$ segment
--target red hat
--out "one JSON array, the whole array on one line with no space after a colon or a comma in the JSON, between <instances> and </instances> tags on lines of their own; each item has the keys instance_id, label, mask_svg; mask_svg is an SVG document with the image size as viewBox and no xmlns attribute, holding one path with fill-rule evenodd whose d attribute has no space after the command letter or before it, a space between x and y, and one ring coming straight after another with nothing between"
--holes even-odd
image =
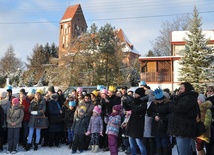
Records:
<instances>
[{"instance_id":1,"label":"red hat","mask_svg":"<svg viewBox=\"0 0 214 155\"><path fill-rule=\"evenodd\" d=\"M18 105L19 103L19 99L17 98L13 98L12 101L13 104Z\"/></svg>"}]
</instances>

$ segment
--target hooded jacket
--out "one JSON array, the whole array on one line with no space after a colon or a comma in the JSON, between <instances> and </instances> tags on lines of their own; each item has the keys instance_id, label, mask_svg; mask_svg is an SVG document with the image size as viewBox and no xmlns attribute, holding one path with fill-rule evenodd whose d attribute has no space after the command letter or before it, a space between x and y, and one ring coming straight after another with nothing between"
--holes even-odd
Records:
<instances>
[{"instance_id":1,"label":"hooded jacket","mask_svg":"<svg viewBox=\"0 0 214 155\"><path fill-rule=\"evenodd\" d=\"M196 138L198 138L205 141L205 142L209 143L210 141L210 135L211 137L210 133L211 135L210 131L210 127L212 120L212 114L211 110L212 104L210 101L205 101L205 102L199 105L201 117L201 121L205 124L206 132L202 135L198 137Z\"/></svg>"},{"instance_id":2,"label":"hooded jacket","mask_svg":"<svg viewBox=\"0 0 214 155\"><path fill-rule=\"evenodd\" d=\"M21 128L22 126L22 122L24 115L23 107L20 105L16 105L14 106L10 106L12 107L8 110L7 115L7 127L10 128ZM15 123L15 126L12 126L12 123Z\"/></svg>"}]
</instances>

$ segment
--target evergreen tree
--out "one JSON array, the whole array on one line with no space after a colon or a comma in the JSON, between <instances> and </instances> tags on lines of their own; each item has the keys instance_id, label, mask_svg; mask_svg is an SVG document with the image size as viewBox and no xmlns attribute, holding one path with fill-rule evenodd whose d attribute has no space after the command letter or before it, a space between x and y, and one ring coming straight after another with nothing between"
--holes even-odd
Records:
<instances>
[{"instance_id":1,"label":"evergreen tree","mask_svg":"<svg viewBox=\"0 0 214 155\"><path fill-rule=\"evenodd\" d=\"M192 83L195 89L195 90L199 91L203 90L206 85L209 81L213 79L213 71L212 73L213 66L212 64L213 60L212 51L211 47L207 46L209 39L206 39L204 34L202 32L201 25L202 25L201 21L201 17L199 17L199 15L198 11L195 6L193 17L191 21L189 32L187 34L188 39L184 39L185 43L186 42L185 46L185 50L182 51L182 56L183 56L179 63L180 63L181 66L180 71L180 80L182 81L186 81Z\"/></svg>"}]
</instances>

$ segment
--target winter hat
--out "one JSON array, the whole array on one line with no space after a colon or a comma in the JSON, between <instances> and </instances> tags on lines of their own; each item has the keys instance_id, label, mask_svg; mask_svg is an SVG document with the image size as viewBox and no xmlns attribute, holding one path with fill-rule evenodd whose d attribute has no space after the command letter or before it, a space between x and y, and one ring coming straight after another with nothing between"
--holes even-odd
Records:
<instances>
[{"instance_id":1,"label":"winter hat","mask_svg":"<svg viewBox=\"0 0 214 155\"><path fill-rule=\"evenodd\" d=\"M86 107L85 106L81 106L79 110L79 112L85 113L86 111Z\"/></svg>"},{"instance_id":2,"label":"winter hat","mask_svg":"<svg viewBox=\"0 0 214 155\"><path fill-rule=\"evenodd\" d=\"M121 105L114 105L113 108L113 110L117 111L121 111L121 107L122 109Z\"/></svg>"},{"instance_id":3,"label":"winter hat","mask_svg":"<svg viewBox=\"0 0 214 155\"><path fill-rule=\"evenodd\" d=\"M24 95L26 93L24 88L23 88L19 90L21 91L19 92L22 92Z\"/></svg>"},{"instance_id":4,"label":"winter hat","mask_svg":"<svg viewBox=\"0 0 214 155\"><path fill-rule=\"evenodd\" d=\"M43 90L39 88L39 90L38 88L36 92L41 94L42 95L43 94Z\"/></svg>"},{"instance_id":5,"label":"winter hat","mask_svg":"<svg viewBox=\"0 0 214 155\"><path fill-rule=\"evenodd\" d=\"M58 98L60 96L56 93L53 94L49 97L52 97L50 98L54 100Z\"/></svg>"},{"instance_id":6,"label":"winter hat","mask_svg":"<svg viewBox=\"0 0 214 155\"><path fill-rule=\"evenodd\" d=\"M144 88L137 88L135 91L135 93L141 96L141 97L145 95L145 91Z\"/></svg>"},{"instance_id":7,"label":"winter hat","mask_svg":"<svg viewBox=\"0 0 214 155\"><path fill-rule=\"evenodd\" d=\"M170 96L168 92L164 91L163 92L163 93L166 98L170 98Z\"/></svg>"},{"instance_id":8,"label":"winter hat","mask_svg":"<svg viewBox=\"0 0 214 155\"><path fill-rule=\"evenodd\" d=\"M75 107L76 106L76 102L74 101L69 101L69 106Z\"/></svg>"},{"instance_id":9,"label":"winter hat","mask_svg":"<svg viewBox=\"0 0 214 155\"><path fill-rule=\"evenodd\" d=\"M199 94L197 99L201 101L202 103L205 102L206 99L204 95L203 94Z\"/></svg>"},{"instance_id":10,"label":"winter hat","mask_svg":"<svg viewBox=\"0 0 214 155\"><path fill-rule=\"evenodd\" d=\"M54 86L50 86L48 89L48 91L50 91L52 93L56 93L55 90Z\"/></svg>"},{"instance_id":11,"label":"winter hat","mask_svg":"<svg viewBox=\"0 0 214 155\"><path fill-rule=\"evenodd\" d=\"M37 91L33 88L28 92L27 96L30 96L34 97L36 92Z\"/></svg>"},{"instance_id":12,"label":"winter hat","mask_svg":"<svg viewBox=\"0 0 214 155\"><path fill-rule=\"evenodd\" d=\"M156 88L158 89L155 89L154 94L156 100L163 100L165 97L162 90L160 88Z\"/></svg>"},{"instance_id":13,"label":"winter hat","mask_svg":"<svg viewBox=\"0 0 214 155\"><path fill-rule=\"evenodd\" d=\"M7 96L7 92L6 91L2 91L1 93L0 91L0 97L2 98L6 98Z\"/></svg>"},{"instance_id":14,"label":"winter hat","mask_svg":"<svg viewBox=\"0 0 214 155\"><path fill-rule=\"evenodd\" d=\"M12 100L12 104L18 105L19 103L19 99L17 98L13 98Z\"/></svg>"},{"instance_id":15,"label":"winter hat","mask_svg":"<svg viewBox=\"0 0 214 155\"><path fill-rule=\"evenodd\" d=\"M101 85L97 85L97 90L99 91L106 88L104 87L106 86Z\"/></svg>"},{"instance_id":16,"label":"winter hat","mask_svg":"<svg viewBox=\"0 0 214 155\"><path fill-rule=\"evenodd\" d=\"M93 112L97 112L95 113L100 114L102 111L100 107L99 106L95 106L93 110Z\"/></svg>"},{"instance_id":17,"label":"winter hat","mask_svg":"<svg viewBox=\"0 0 214 155\"><path fill-rule=\"evenodd\" d=\"M6 91L8 92L12 92L12 86L10 85L8 85Z\"/></svg>"},{"instance_id":18,"label":"winter hat","mask_svg":"<svg viewBox=\"0 0 214 155\"><path fill-rule=\"evenodd\" d=\"M146 82L144 81L140 81L139 85L142 86L147 86Z\"/></svg>"},{"instance_id":19,"label":"winter hat","mask_svg":"<svg viewBox=\"0 0 214 155\"><path fill-rule=\"evenodd\" d=\"M103 89L103 91L102 89L100 93L102 94L106 94L107 96L108 92L107 89Z\"/></svg>"},{"instance_id":20,"label":"winter hat","mask_svg":"<svg viewBox=\"0 0 214 155\"><path fill-rule=\"evenodd\" d=\"M98 97L99 93L97 90L96 90L92 91L91 95L92 94L96 97Z\"/></svg>"},{"instance_id":21,"label":"winter hat","mask_svg":"<svg viewBox=\"0 0 214 155\"><path fill-rule=\"evenodd\" d=\"M82 92L83 90L83 88L82 87L78 87L77 90L77 92Z\"/></svg>"}]
</instances>

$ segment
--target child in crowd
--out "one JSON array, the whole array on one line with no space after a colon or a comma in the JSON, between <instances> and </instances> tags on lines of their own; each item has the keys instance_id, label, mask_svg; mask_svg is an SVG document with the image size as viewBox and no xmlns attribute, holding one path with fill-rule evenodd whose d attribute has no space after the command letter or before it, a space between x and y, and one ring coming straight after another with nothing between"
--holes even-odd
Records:
<instances>
[{"instance_id":1,"label":"child in crowd","mask_svg":"<svg viewBox=\"0 0 214 155\"><path fill-rule=\"evenodd\" d=\"M118 155L117 138L119 133L119 129L121 125L121 105L114 105L112 109L112 113L109 116L107 125L106 129L106 133L108 136L108 142L110 153L112 155Z\"/></svg>"},{"instance_id":2,"label":"child in crowd","mask_svg":"<svg viewBox=\"0 0 214 155\"><path fill-rule=\"evenodd\" d=\"M85 106L81 106L78 112L78 114L76 118L75 118L72 126L72 130L74 130L74 141L72 147L72 151L73 155L75 152L76 154L77 148L81 154L83 151L85 142L84 141L85 133L87 130L89 122L89 118L85 115L86 111L86 107Z\"/></svg>"},{"instance_id":3,"label":"child in crowd","mask_svg":"<svg viewBox=\"0 0 214 155\"><path fill-rule=\"evenodd\" d=\"M86 136L87 135L91 134L91 139L90 143L92 150L91 148L91 152L97 153L96 152L98 151L99 147L99 137L104 135L102 135L103 127L103 121L101 115L100 117L101 112L101 108L99 106L95 106L93 110L93 114L90 120L89 126L88 127L88 131L86 132Z\"/></svg>"},{"instance_id":4,"label":"child in crowd","mask_svg":"<svg viewBox=\"0 0 214 155\"><path fill-rule=\"evenodd\" d=\"M12 100L12 104L9 110L8 109L7 118L8 136L8 147L7 154L11 153L14 154L17 152L18 142L19 144L19 139L20 129L22 125L22 122L24 115L23 107L21 105L20 107L19 99L17 98L13 98Z\"/></svg>"}]
</instances>

